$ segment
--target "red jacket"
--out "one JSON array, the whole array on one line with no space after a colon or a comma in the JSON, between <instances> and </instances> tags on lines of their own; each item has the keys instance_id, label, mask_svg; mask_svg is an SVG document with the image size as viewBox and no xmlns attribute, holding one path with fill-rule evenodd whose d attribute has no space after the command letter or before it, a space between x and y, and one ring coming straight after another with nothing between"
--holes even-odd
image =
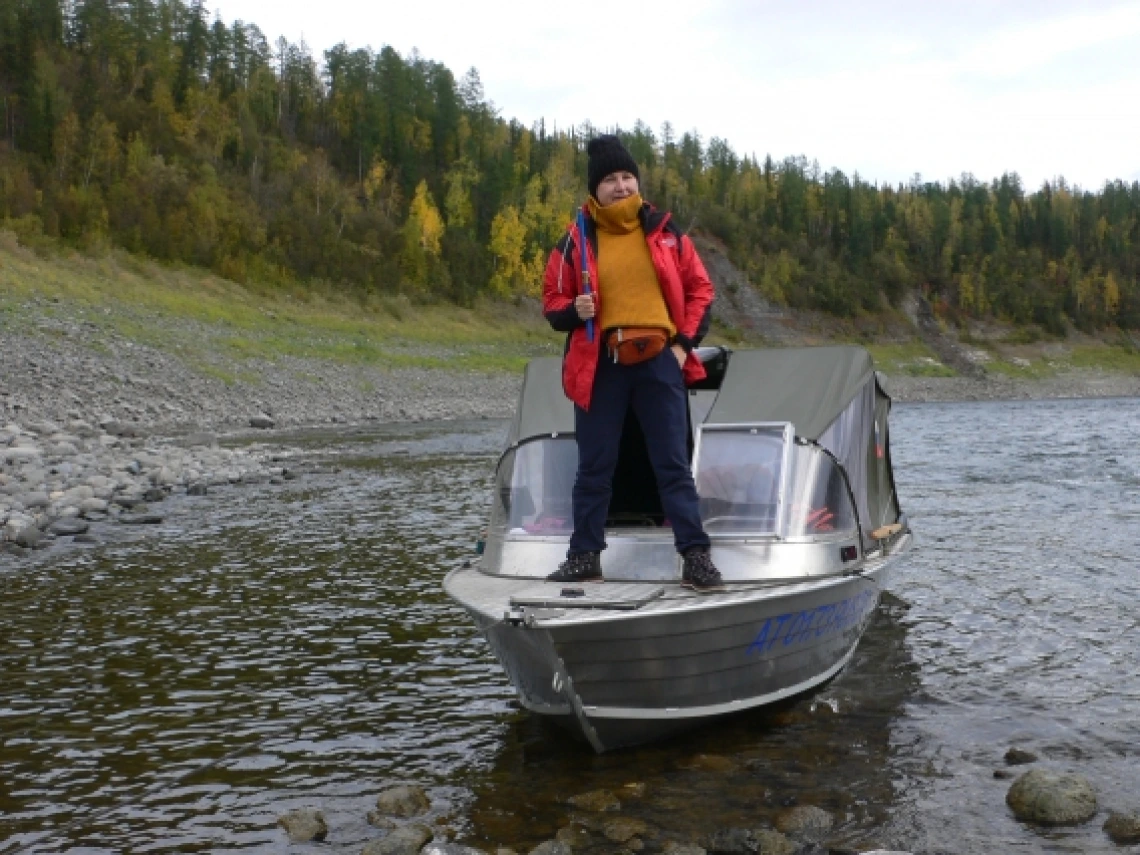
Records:
<instances>
[{"instance_id":1,"label":"red jacket","mask_svg":"<svg viewBox=\"0 0 1140 855\"><path fill-rule=\"evenodd\" d=\"M674 340L690 352L682 370L687 385L705 377L704 367L691 351L707 332L714 291L704 266L690 239L673 224L669 213L659 212L646 203L639 212L643 229L669 314L678 331ZM573 304L582 289L580 249L583 245L576 218L550 255L544 275L543 300L544 315L554 329L569 333L563 365L563 388L568 398L584 409L589 409L594 379L601 349L602 331L595 328L595 341L588 341L585 322L579 318ZM595 225L584 205L588 246L587 260L592 292L599 301L596 253L597 245Z\"/></svg>"}]
</instances>

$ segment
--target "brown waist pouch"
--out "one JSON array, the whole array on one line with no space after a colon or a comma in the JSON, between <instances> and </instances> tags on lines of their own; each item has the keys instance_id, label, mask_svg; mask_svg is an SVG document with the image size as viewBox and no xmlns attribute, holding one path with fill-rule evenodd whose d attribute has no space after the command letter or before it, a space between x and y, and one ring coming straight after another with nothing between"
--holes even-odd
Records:
<instances>
[{"instance_id":1,"label":"brown waist pouch","mask_svg":"<svg viewBox=\"0 0 1140 855\"><path fill-rule=\"evenodd\" d=\"M658 328L625 327L612 329L607 332L606 345L615 362L625 365L632 365L654 358L665 348L668 342L668 337L665 330Z\"/></svg>"}]
</instances>

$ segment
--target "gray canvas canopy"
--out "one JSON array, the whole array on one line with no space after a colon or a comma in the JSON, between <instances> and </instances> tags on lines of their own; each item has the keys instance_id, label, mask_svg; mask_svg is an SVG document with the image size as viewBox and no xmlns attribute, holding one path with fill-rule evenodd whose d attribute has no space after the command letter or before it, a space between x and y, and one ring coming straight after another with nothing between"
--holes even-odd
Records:
<instances>
[{"instance_id":1,"label":"gray canvas canopy","mask_svg":"<svg viewBox=\"0 0 1140 855\"><path fill-rule=\"evenodd\" d=\"M865 538L871 530L900 518L889 461L887 424L890 402L874 369L869 352L858 346L831 346L733 351L718 391L705 393L716 397L703 423L720 425L791 424L796 436L818 443L838 460L847 475ZM508 446L545 436L574 434L574 407L562 392L562 359L550 357L531 360L526 369L519 402L509 433Z\"/></svg>"},{"instance_id":2,"label":"gray canvas canopy","mask_svg":"<svg viewBox=\"0 0 1140 855\"><path fill-rule=\"evenodd\" d=\"M816 441L830 427L858 393L875 375L870 355L862 348L850 346L834 347L811 347L734 352L715 402L705 421L718 424L743 424L761 422L786 422L793 424L796 435Z\"/></svg>"}]
</instances>

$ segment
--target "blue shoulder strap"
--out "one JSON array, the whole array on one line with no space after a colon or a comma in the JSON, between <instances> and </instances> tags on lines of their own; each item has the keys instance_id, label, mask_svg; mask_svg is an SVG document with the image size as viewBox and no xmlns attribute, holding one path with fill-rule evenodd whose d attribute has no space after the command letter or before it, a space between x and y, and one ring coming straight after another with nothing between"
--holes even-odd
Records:
<instances>
[{"instance_id":1,"label":"blue shoulder strap","mask_svg":"<svg viewBox=\"0 0 1140 855\"><path fill-rule=\"evenodd\" d=\"M579 231L582 288L581 293L587 295L591 295L591 288L588 264L588 239L586 233L586 221L584 213L580 208L577 215L577 223ZM589 342L594 342L594 322L592 318L587 320L586 327L587 338Z\"/></svg>"}]
</instances>

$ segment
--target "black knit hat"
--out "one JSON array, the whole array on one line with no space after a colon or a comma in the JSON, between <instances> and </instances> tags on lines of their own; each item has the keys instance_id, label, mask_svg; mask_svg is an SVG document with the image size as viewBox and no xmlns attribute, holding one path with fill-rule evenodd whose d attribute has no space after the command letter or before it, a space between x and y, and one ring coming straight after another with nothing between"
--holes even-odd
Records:
<instances>
[{"instance_id":1,"label":"black knit hat","mask_svg":"<svg viewBox=\"0 0 1140 855\"><path fill-rule=\"evenodd\" d=\"M616 171L629 171L640 181L638 165L616 135L602 135L589 141L587 145L588 163L587 175L588 179L588 189L591 196L595 196L597 188L602 179Z\"/></svg>"}]
</instances>

